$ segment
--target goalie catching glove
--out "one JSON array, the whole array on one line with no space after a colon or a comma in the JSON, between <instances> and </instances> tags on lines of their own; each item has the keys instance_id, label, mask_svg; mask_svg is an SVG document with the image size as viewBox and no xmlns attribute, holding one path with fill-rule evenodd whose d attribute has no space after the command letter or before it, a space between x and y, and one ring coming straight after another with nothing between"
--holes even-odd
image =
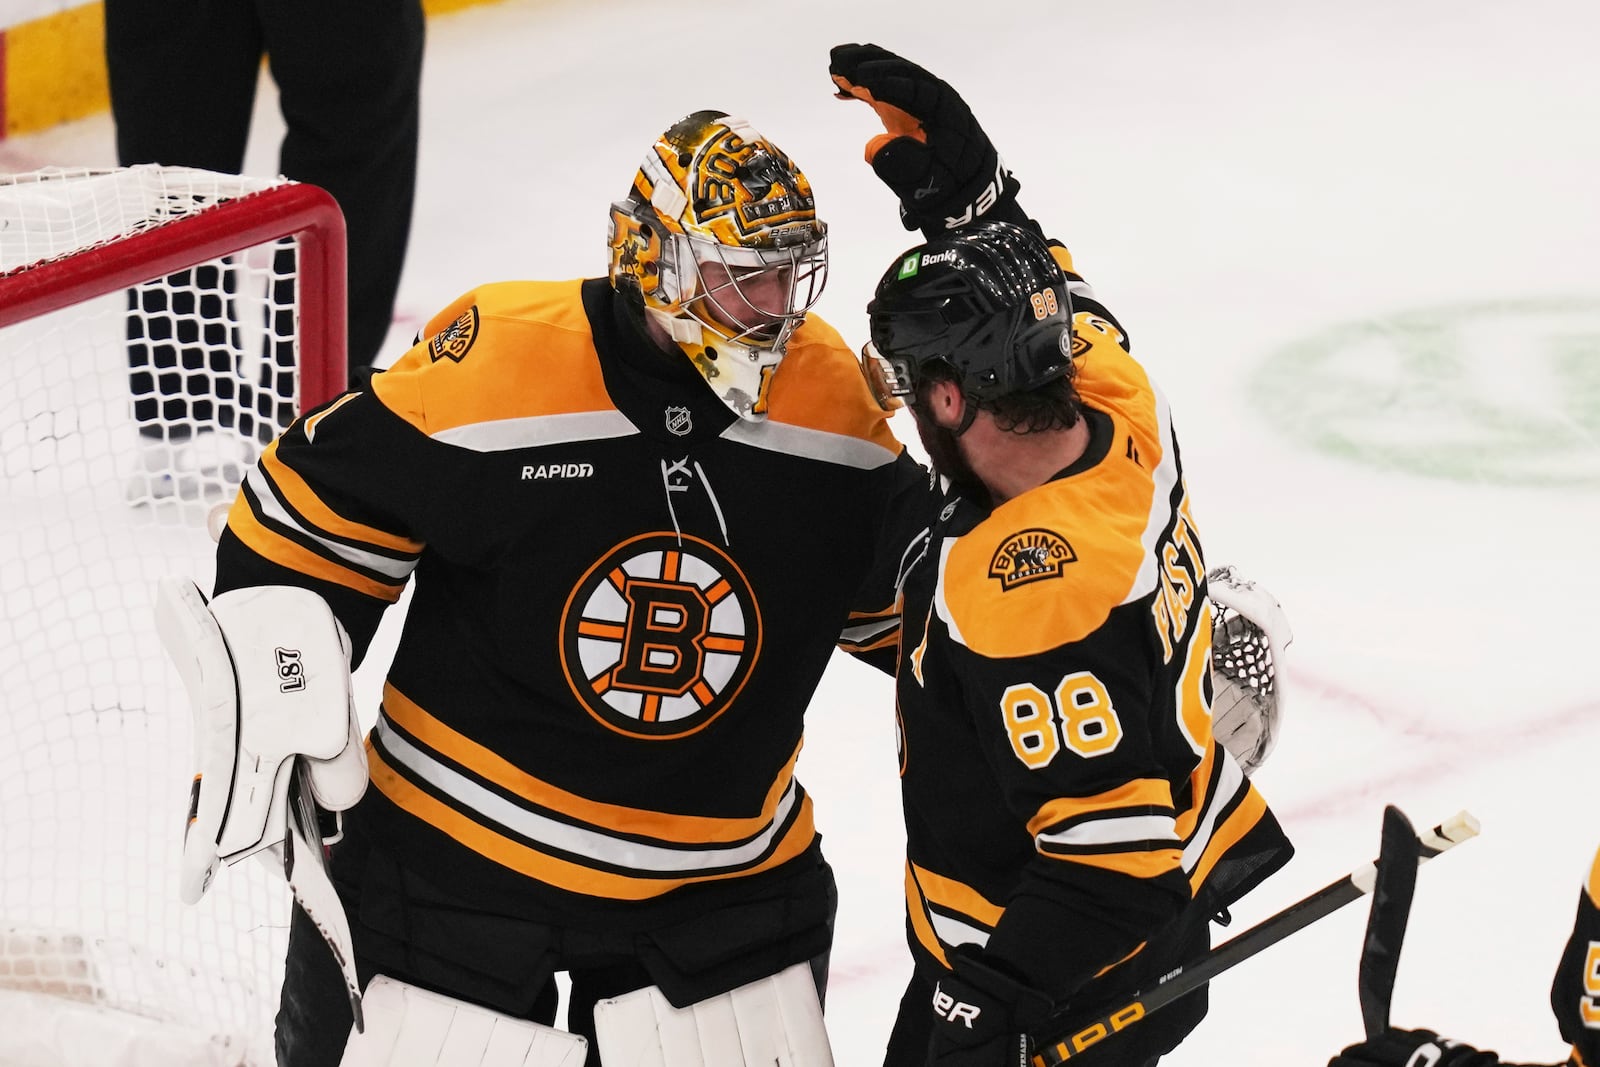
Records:
<instances>
[{"instance_id":1,"label":"goalie catching glove","mask_svg":"<svg viewBox=\"0 0 1600 1067\"><path fill-rule=\"evenodd\" d=\"M192 581L165 578L158 588L156 619L159 634L189 693L194 719L193 740L196 766L180 866L180 894L186 903L196 903L206 891L219 865L259 854L286 877L297 902L327 942L342 971L358 1029L362 1018L348 921L325 866L322 837L313 803L330 812L343 811L359 801L367 782L366 756L350 690L350 640L324 600L308 590L284 586L253 587L226 592L209 603Z\"/></svg>"},{"instance_id":2,"label":"goalie catching glove","mask_svg":"<svg viewBox=\"0 0 1600 1067\"><path fill-rule=\"evenodd\" d=\"M839 99L860 99L872 107L887 130L867 143L866 159L879 177L899 197L902 222L907 230L921 230L929 240L985 216L1026 226L1031 223L1015 202L1020 184L1000 160L997 151L961 96L947 83L916 64L874 44L842 44L831 49L829 71Z\"/></svg>"},{"instance_id":3,"label":"goalie catching glove","mask_svg":"<svg viewBox=\"0 0 1600 1067\"><path fill-rule=\"evenodd\" d=\"M1286 615L1273 594L1241 576L1230 566L1213 568L1207 575L1209 594L1215 608L1212 642L1213 734L1249 775L1264 763L1276 743L1283 707L1283 651L1293 637Z\"/></svg>"},{"instance_id":4,"label":"goalie catching glove","mask_svg":"<svg viewBox=\"0 0 1600 1067\"><path fill-rule=\"evenodd\" d=\"M195 778L184 842L180 889L185 902L196 903L208 887L220 860L231 863L286 840L296 759L302 761L312 799L327 811L343 811L360 799L367 781L365 755L351 695L348 638L323 599L310 591L286 586L256 587L224 593L209 604L194 583L180 578L161 582L157 612L158 630L190 696L194 719Z\"/></svg>"}]
</instances>

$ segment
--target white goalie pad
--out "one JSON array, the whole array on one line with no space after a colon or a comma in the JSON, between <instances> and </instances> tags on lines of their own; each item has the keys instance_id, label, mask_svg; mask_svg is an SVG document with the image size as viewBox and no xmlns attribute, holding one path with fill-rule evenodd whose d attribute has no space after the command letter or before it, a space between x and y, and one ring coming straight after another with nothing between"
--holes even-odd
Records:
<instances>
[{"instance_id":1,"label":"white goalie pad","mask_svg":"<svg viewBox=\"0 0 1600 1067\"><path fill-rule=\"evenodd\" d=\"M370 982L364 997L365 1031L352 1033L339 1067L583 1067L589 1045L582 1036L512 1017L419 988L379 974Z\"/></svg>"},{"instance_id":2,"label":"white goalie pad","mask_svg":"<svg viewBox=\"0 0 1600 1067\"><path fill-rule=\"evenodd\" d=\"M221 595L208 604L198 588L185 578L162 580L157 597L157 630L190 695L194 721L195 778L183 848L180 888L184 900L193 904L202 896L220 861L232 862L285 841L291 783L297 757L303 757L307 782L314 798L325 810L340 811L356 803L366 785L365 755L351 697L348 639L324 600L308 590L279 586L243 589Z\"/></svg>"},{"instance_id":3,"label":"white goalie pad","mask_svg":"<svg viewBox=\"0 0 1600 1067\"><path fill-rule=\"evenodd\" d=\"M1207 572L1209 595L1216 610L1213 622L1213 734L1249 775L1265 762L1277 742L1283 709L1284 650L1294 639L1287 617L1277 599L1263 587L1239 575L1234 567L1222 566Z\"/></svg>"},{"instance_id":4,"label":"white goalie pad","mask_svg":"<svg viewBox=\"0 0 1600 1067\"><path fill-rule=\"evenodd\" d=\"M673 1007L656 986L598 1002L593 1012L602 1063L644 1067L832 1067L833 1059L810 966L802 962L783 971L681 1009Z\"/></svg>"}]
</instances>

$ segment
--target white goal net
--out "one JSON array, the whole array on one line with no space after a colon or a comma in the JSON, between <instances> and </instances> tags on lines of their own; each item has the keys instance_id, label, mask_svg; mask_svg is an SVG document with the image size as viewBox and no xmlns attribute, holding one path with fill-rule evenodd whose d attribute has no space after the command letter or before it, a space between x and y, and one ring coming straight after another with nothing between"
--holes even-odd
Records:
<instances>
[{"instance_id":1,"label":"white goal net","mask_svg":"<svg viewBox=\"0 0 1600 1067\"><path fill-rule=\"evenodd\" d=\"M193 762L188 702L154 632L152 587L163 575L189 575L208 591L213 571L206 513L230 499L250 462L301 405L318 404L344 387L343 224L328 194L307 185L170 168L140 167L102 171L54 170L0 178L0 1065L271 1064L273 1025L290 901L282 880L257 863L223 871L199 906L181 904L175 877Z\"/></svg>"}]
</instances>

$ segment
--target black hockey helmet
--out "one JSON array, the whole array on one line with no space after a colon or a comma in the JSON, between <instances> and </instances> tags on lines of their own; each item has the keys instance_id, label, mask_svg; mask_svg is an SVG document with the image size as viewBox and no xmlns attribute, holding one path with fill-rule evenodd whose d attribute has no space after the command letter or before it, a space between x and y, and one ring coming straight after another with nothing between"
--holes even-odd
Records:
<instances>
[{"instance_id":1,"label":"black hockey helmet","mask_svg":"<svg viewBox=\"0 0 1600 1067\"><path fill-rule=\"evenodd\" d=\"M906 251L882 277L868 306L872 352L886 392L898 396L912 395L932 362L947 364L965 394L980 402L1033 389L1071 373L1071 310L1065 277L1043 238L1030 230L1005 222L984 220Z\"/></svg>"}]
</instances>

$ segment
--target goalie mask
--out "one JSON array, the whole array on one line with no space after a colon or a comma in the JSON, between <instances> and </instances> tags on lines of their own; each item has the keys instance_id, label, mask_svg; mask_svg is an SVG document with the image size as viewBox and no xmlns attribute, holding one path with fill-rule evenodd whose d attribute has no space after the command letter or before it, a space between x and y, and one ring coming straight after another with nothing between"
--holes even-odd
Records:
<instances>
[{"instance_id":1,"label":"goalie mask","mask_svg":"<svg viewBox=\"0 0 1600 1067\"><path fill-rule=\"evenodd\" d=\"M646 313L690 359L718 397L743 420L764 420L772 377L784 355L788 340L822 292L827 272L826 227L817 218L810 183L788 157L742 120L714 111L701 111L684 118L663 134L645 157L628 197L611 205L609 278L617 291L637 290Z\"/></svg>"},{"instance_id":2,"label":"goalie mask","mask_svg":"<svg viewBox=\"0 0 1600 1067\"><path fill-rule=\"evenodd\" d=\"M1030 231L1005 222L983 221L907 251L883 276L868 307L871 343L866 354L869 377L880 399L913 396L934 363L953 376L965 395L980 403L1034 389L1071 373L1072 315L1065 276L1042 238Z\"/></svg>"}]
</instances>

